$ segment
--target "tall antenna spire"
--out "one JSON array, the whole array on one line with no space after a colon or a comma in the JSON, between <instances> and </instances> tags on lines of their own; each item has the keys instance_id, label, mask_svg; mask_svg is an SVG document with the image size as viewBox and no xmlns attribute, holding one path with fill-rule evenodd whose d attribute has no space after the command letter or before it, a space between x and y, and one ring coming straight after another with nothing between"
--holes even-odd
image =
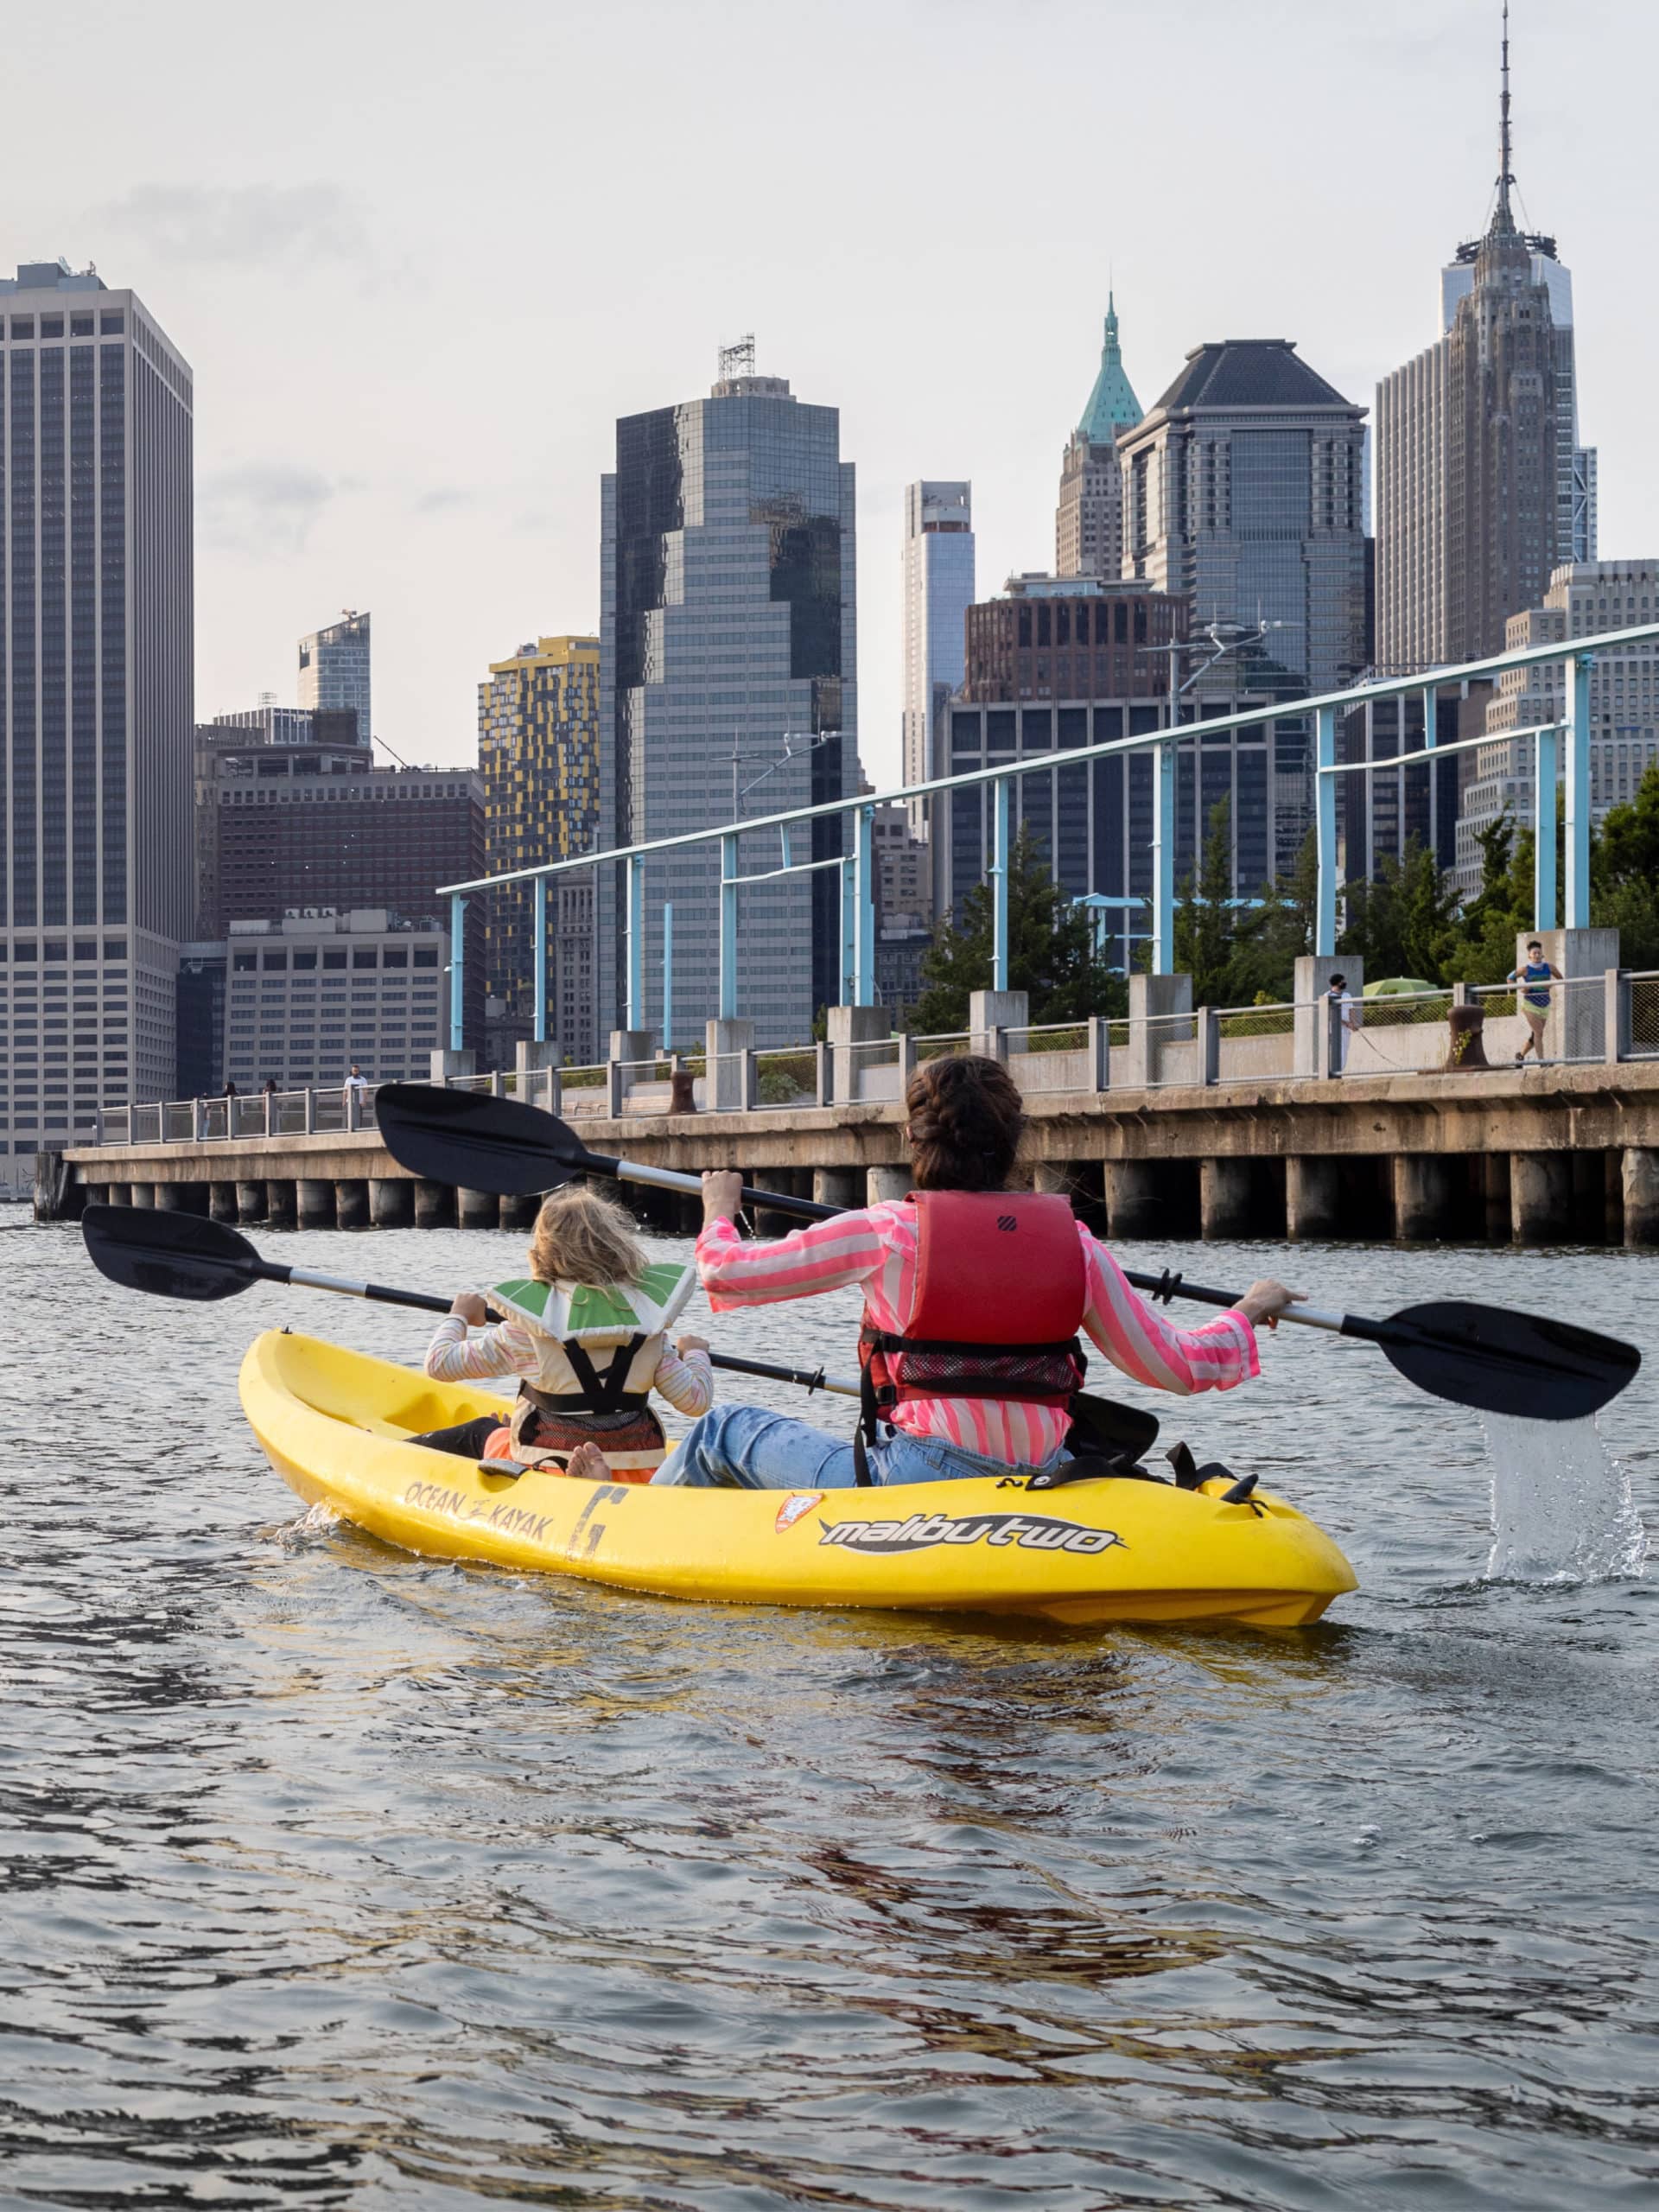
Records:
<instances>
[{"instance_id":1,"label":"tall antenna spire","mask_svg":"<svg viewBox=\"0 0 1659 2212\"><path fill-rule=\"evenodd\" d=\"M1503 0L1502 45L1500 114L1500 168L1497 182L1497 200L1493 228L1507 232L1514 228L1509 194L1515 181L1511 168L1511 139L1509 42L1509 0Z\"/></svg>"}]
</instances>

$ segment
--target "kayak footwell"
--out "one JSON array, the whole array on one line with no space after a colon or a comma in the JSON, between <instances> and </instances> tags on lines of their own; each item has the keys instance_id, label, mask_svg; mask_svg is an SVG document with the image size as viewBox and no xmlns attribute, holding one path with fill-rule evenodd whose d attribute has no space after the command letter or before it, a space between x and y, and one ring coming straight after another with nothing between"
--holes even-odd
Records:
<instances>
[{"instance_id":1,"label":"kayak footwell","mask_svg":"<svg viewBox=\"0 0 1659 2212\"><path fill-rule=\"evenodd\" d=\"M250 1346L238 1380L245 1413L273 1466L307 1503L323 1503L371 1534L413 1552L570 1574L659 1596L728 1603L1023 1615L1082 1625L1114 1623L1228 1623L1279 1627L1309 1624L1357 1582L1346 1559L1320 1529L1283 1501L1259 1492L1241 1504L1224 1503L1219 1482L1196 1491L1144 1481L1093 1480L1032 1496L1020 1475L866 1490L753 1492L580 1481L537 1471L515 1476L409 1443L410 1433L459 1422L503 1403L483 1389L438 1385L407 1370L302 1336L270 1332Z\"/></svg>"}]
</instances>

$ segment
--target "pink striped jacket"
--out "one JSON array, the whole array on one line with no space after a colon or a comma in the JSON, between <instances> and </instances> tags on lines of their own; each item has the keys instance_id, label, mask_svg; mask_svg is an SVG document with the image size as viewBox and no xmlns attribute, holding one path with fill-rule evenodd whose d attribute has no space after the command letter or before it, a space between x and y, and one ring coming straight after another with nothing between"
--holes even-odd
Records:
<instances>
[{"instance_id":1,"label":"pink striped jacket","mask_svg":"<svg viewBox=\"0 0 1659 2212\"><path fill-rule=\"evenodd\" d=\"M862 1286L867 1320L879 1330L902 1332L914 1306L918 1218L913 1205L890 1200L802 1229L778 1241L745 1243L729 1220L706 1224L696 1246L699 1275L715 1312L803 1297L854 1284ZM1110 1254L1079 1224L1089 1291L1082 1327L1114 1367L1141 1384L1183 1395L1234 1387L1259 1372L1255 1330L1244 1315L1230 1310L1193 1329L1183 1330L1135 1293ZM1044 1465L1054 1457L1065 1438L1065 1416L1051 1408L1013 1402L955 1398L906 1401L893 1410L895 1425L912 1435L938 1439L1009 1465Z\"/></svg>"}]
</instances>

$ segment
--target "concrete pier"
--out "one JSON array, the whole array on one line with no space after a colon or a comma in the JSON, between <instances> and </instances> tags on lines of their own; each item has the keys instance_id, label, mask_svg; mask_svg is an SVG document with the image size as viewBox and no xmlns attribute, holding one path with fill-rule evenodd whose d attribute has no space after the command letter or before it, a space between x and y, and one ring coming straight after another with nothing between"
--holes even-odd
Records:
<instances>
[{"instance_id":1,"label":"concrete pier","mask_svg":"<svg viewBox=\"0 0 1659 2212\"><path fill-rule=\"evenodd\" d=\"M1508 1243L1511 1234L1511 1211L1510 1165L1509 1154L1500 1152L1486 1154L1482 1164L1484 1207L1484 1232L1489 1243Z\"/></svg>"},{"instance_id":2,"label":"concrete pier","mask_svg":"<svg viewBox=\"0 0 1659 2212\"><path fill-rule=\"evenodd\" d=\"M333 1228L335 1224L335 1185L332 1179L300 1179L296 1185L296 1196L297 1224L301 1229Z\"/></svg>"},{"instance_id":3,"label":"concrete pier","mask_svg":"<svg viewBox=\"0 0 1659 2212\"><path fill-rule=\"evenodd\" d=\"M499 1225L499 1199L496 1194L461 1187L455 1192L460 1227L465 1229L494 1229Z\"/></svg>"},{"instance_id":4,"label":"concrete pier","mask_svg":"<svg viewBox=\"0 0 1659 2212\"><path fill-rule=\"evenodd\" d=\"M370 1222L369 1189L367 1181L359 1179L341 1179L334 1183L336 1224L339 1228L355 1230L368 1228Z\"/></svg>"},{"instance_id":5,"label":"concrete pier","mask_svg":"<svg viewBox=\"0 0 1659 2212\"><path fill-rule=\"evenodd\" d=\"M234 1224L238 1219L238 1185L232 1182L214 1181L210 1185L209 1208L210 1217L221 1223Z\"/></svg>"},{"instance_id":6,"label":"concrete pier","mask_svg":"<svg viewBox=\"0 0 1659 2212\"><path fill-rule=\"evenodd\" d=\"M1621 1159L1623 1241L1628 1248L1639 1249L1659 1245L1659 1148L1625 1147Z\"/></svg>"},{"instance_id":7,"label":"concrete pier","mask_svg":"<svg viewBox=\"0 0 1659 2212\"><path fill-rule=\"evenodd\" d=\"M268 1208L268 1185L261 1180L240 1180L231 1186L234 1192L235 1218L244 1224L258 1224L266 1218Z\"/></svg>"},{"instance_id":8,"label":"concrete pier","mask_svg":"<svg viewBox=\"0 0 1659 2212\"><path fill-rule=\"evenodd\" d=\"M1200 1163L1200 1209L1201 1235L1205 1241L1230 1241L1248 1238L1255 1231L1253 1163L1247 1159L1218 1158Z\"/></svg>"},{"instance_id":9,"label":"concrete pier","mask_svg":"<svg viewBox=\"0 0 1659 2212\"><path fill-rule=\"evenodd\" d=\"M540 1210L541 1198L538 1193L505 1195L499 1200L499 1225L502 1228L527 1233L533 1229Z\"/></svg>"},{"instance_id":10,"label":"concrete pier","mask_svg":"<svg viewBox=\"0 0 1659 2212\"><path fill-rule=\"evenodd\" d=\"M810 1195L817 1203L854 1209L866 1201L855 1170L849 1168L815 1168L811 1173L812 1186Z\"/></svg>"},{"instance_id":11,"label":"concrete pier","mask_svg":"<svg viewBox=\"0 0 1659 2212\"><path fill-rule=\"evenodd\" d=\"M1396 1155L1391 1163L1395 1236L1405 1241L1432 1241L1450 1234L1451 1185L1447 1162L1434 1155Z\"/></svg>"},{"instance_id":12,"label":"concrete pier","mask_svg":"<svg viewBox=\"0 0 1659 2212\"><path fill-rule=\"evenodd\" d=\"M415 1179L414 1184L413 1215L415 1226L421 1229L436 1229L456 1226L456 1192L449 1186L424 1179Z\"/></svg>"},{"instance_id":13,"label":"concrete pier","mask_svg":"<svg viewBox=\"0 0 1659 2212\"><path fill-rule=\"evenodd\" d=\"M1105 1183L1109 1234L1118 1239L1154 1238L1169 1234L1169 1212L1163 1188L1160 1164L1149 1160L1122 1160L1107 1162Z\"/></svg>"},{"instance_id":14,"label":"concrete pier","mask_svg":"<svg viewBox=\"0 0 1659 2212\"><path fill-rule=\"evenodd\" d=\"M1065 1192L1087 1217L1103 1208L1114 1236L1163 1240L1200 1236L1449 1238L1656 1242L1654 1160L1659 1160L1659 1056L1449 1075L1433 1069L1318 1080L1278 1076L1203 1084L1173 1079L1143 1090L1121 1082L1108 1091L1037 1087L1056 1058L1085 1063L1083 1054L1039 1056L1014 1071L1027 1086L1027 1126L1010 1186ZM271 1225L335 1225L337 1185L369 1185L372 1220L454 1226L461 1210L453 1187L413 1184L368 1129L130 1141L47 1155L60 1166L36 1192L48 1217L73 1217L91 1192L146 1206L176 1185L197 1190L161 1203L224 1211L226 1186L235 1186L238 1218L256 1219L259 1192ZM806 1103L680 1117L646 1110L619 1119L583 1112L580 1131L594 1149L692 1174L711 1159L741 1162L749 1180L836 1204L901 1193L910 1187L902 1102L880 1094L817 1106ZM696 1197L652 1192L629 1199L653 1226L691 1231L699 1219ZM464 1199L467 1223L494 1227L514 1217L491 1193ZM1166 1077L1192 1065L1192 1039L1160 1047Z\"/></svg>"},{"instance_id":15,"label":"concrete pier","mask_svg":"<svg viewBox=\"0 0 1659 2212\"><path fill-rule=\"evenodd\" d=\"M1567 1242L1571 1236L1571 1173L1568 1156L1563 1153L1516 1154L1510 1160L1511 1236L1521 1245Z\"/></svg>"},{"instance_id":16,"label":"concrete pier","mask_svg":"<svg viewBox=\"0 0 1659 2212\"><path fill-rule=\"evenodd\" d=\"M883 1200L904 1198L913 1188L913 1177L909 1165L872 1166L868 1170L866 1204L874 1205Z\"/></svg>"},{"instance_id":17,"label":"concrete pier","mask_svg":"<svg viewBox=\"0 0 1659 2212\"><path fill-rule=\"evenodd\" d=\"M1339 1164L1336 1160L1315 1156L1291 1157L1286 1160L1286 1230L1292 1242L1337 1239L1352 1232L1342 1211Z\"/></svg>"},{"instance_id":18,"label":"concrete pier","mask_svg":"<svg viewBox=\"0 0 1659 2212\"><path fill-rule=\"evenodd\" d=\"M370 1216L373 1227L392 1229L410 1226L414 1220L414 1184L410 1179L378 1177L371 1179L368 1185Z\"/></svg>"}]
</instances>

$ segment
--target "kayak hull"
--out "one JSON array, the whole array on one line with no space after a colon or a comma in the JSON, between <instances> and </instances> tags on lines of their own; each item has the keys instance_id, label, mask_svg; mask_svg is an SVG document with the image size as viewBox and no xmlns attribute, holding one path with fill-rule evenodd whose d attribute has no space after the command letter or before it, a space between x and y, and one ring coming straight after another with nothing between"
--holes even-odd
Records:
<instances>
[{"instance_id":1,"label":"kayak hull","mask_svg":"<svg viewBox=\"0 0 1659 2212\"><path fill-rule=\"evenodd\" d=\"M1344 1554L1313 1522L1272 1496L1227 1505L1216 1483L1198 1492L1136 1480L1091 1480L1033 1494L1020 1475L861 1490L762 1491L584 1482L537 1470L516 1476L409 1443L410 1433L466 1421L503 1403L482 1389L439 1385L412 1371L297 1334L267 1332L249 1347L238 1380L245 1414L274 1468L306 1503L324 1504L365 1531L411 1552L569 1574L652 1594L714 1602L1023 1615L1074 1624L1178 1622L1295 1626L1313 1621L1357 1580Z\"/></svg>"}]
</instances>

